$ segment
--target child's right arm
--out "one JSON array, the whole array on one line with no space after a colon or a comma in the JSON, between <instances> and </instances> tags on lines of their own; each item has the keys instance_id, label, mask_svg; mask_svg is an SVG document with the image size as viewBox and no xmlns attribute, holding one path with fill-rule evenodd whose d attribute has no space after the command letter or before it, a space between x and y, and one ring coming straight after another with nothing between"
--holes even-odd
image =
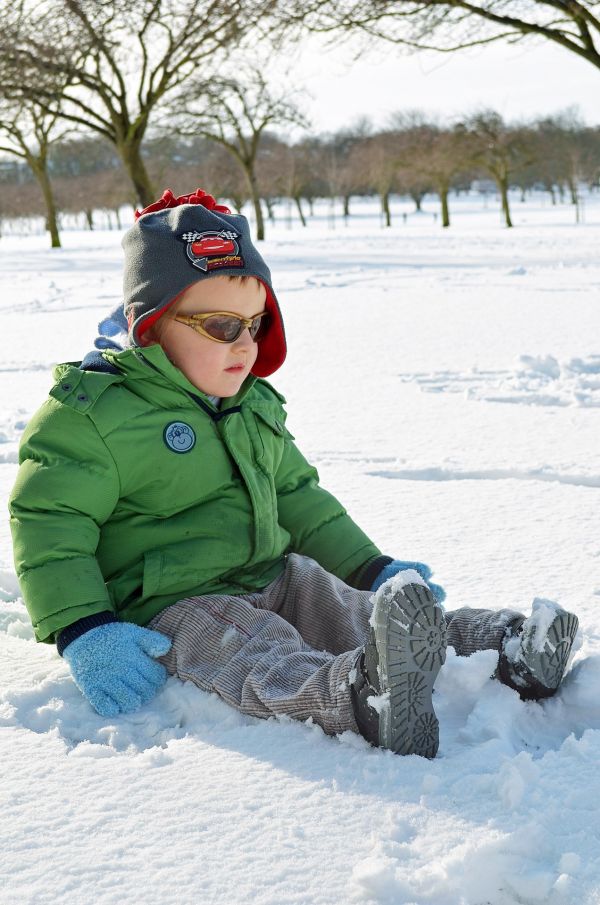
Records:
<instances>
[{"instance_id":1,"label":"child's right arm","mask_svg":"<svg viewBox=\"0 0 600 905\"><path fill-rule=\"evenodd\" d=\"M115 509L119 494L119 481L116 464L90 418L50 398L30 421L20 445L20 467L9 503L15 563L23 595L38 641L59 641L59 651L68 662L76 684L99 713L108 716L134 711L151 698L166 680L166 669L153 658L166 654L172 643L164 635L130 623L121 623L115 615L96 556L101 525Z\"/></svg>"},{"instance_id":2,"label":"child's right arm","mask_svg":"<svg viewBox=\"0 0 600 905\"><path fill-rule=\"evenodd\" d=\"M115 509L119 495L119 482L116 465L91 419L79 412L50 398L31 419L21 440L19 473L9 501L15 565L23 596L39 641L52 642L59 631L86 616L113 610L96 556L101 526Z\"/></svg>"}]
</instances>

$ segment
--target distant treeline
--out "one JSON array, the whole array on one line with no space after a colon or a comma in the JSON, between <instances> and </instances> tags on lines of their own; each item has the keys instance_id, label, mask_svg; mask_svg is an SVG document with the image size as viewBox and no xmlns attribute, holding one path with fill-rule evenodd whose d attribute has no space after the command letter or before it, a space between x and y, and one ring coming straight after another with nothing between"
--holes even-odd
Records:
<instances>
[{"instance_id":1,"label":"distant treeline","mask_svg":"<svg viewBox=\"0 0 600 905\"><path fill-rule=\"evenodd\" d=\"M387 129L372 130L366 121L331 135L307 137L293 142L267 131L261 137L254 173L267 215L276 201L291 198L303 225L316 198L343 198L345 216L349 216L351 196L378 196L386 225L391 225L390 195L403 195L412 198L418 210L424 195L434 193L440 198L440 224L450 225L449 197L453 191L466 191L483 181L495 183L507 226L511 225L508 191L517 187L524 194L533 189L547 191L553 204L564 199L579 208L579 191L583 184L592 192L600 187L600 127L586 127L570 112L521 124L506 123L497 113L487 111L443 127L418 113L396 114ZM58 213L85 217L89 229L94 228L94 211L107 211L119 227L119 209L124 205L136 205L131 182L113 145L96 137L80 137L53 143L47 166ZM181 193L202 187L240 209L250 198L247 172L219 145L207 139L170 136L147 141L143 149L144 163L154 185ZM7 157L0 160L0 220L46 216L44 198L35 177L26 163Z\"/></svg>"}]
</instances>

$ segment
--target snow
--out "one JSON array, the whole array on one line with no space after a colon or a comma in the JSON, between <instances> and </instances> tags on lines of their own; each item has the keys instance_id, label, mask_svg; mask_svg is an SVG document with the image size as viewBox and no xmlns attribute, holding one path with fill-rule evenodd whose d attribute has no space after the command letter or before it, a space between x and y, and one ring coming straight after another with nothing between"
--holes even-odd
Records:
<instances>
[{"instance_id":1,"label":"snow","mask_svg":"<svg viewBox=\"0 0 600 905\"><path fill-rule=\"evenodd\" d=\"M385 582L372 597L373 609L368 623L375 628L378 622L378 612L380 608L386 606L384 601L390 591L393 595L401 591L404 586L412 584L418 584L422 586L427 587L426 583L418 572L412 569L407 569L397 573Z\"/></svg>"},{"instance_id":2,"label":"snow","mask_svg":"<svg viewBox=\"0 0 600 905\"><path fill-rule=\"evenodd\" d=\"M528 405L600 407L600 356L592 355L588 361L577 358L562 362L550 355L540 357L521 355L512 368L482 371L475 368L468 373L445 371L433 371L428 373L399 375L406 383L415 382L425 392L448 392L461 393L470 399Z\"/></svg>"},{"instance_id":3,"label":"snow","mask_svg":"<svg viewBox=\"0 0 600 905\"><path fill-rule=\"evenodd\" d=\"M390 692L386 692L380 695L372 695L367 698L367 704L381 716L385 711L389 711L390 705Z\"/></svg>"},{"instance_id":4,"label":"snow","mask_svg":"<svg viewBox=\"0 0 600 905\"><path fill-rule=\"evenodd\" d=\"M491 650L460 659L450 650L436 684L435 704L440 723L440 752L434 761L377 751L353 733L330 739L315 725L250 719L190 685L171 679L155 700L138 713L108 721L92 713L53 647L36 644L18 592L6 519L0 527L0 878L2 905L41 905L63 901L86 905L180 905L186 903L284 905L502 905L599 901L600 619L600 443L600 306L600 198L586 198L586 222L577 226L569 206L552 207L541 197L513 205L516 229L503 230L495 204L471 196L452 201L452 229L442 231L427 200L424 213L382 230L375 204L353 201L356 216L331 228L329 207L322 204L308 229L288 228L286 207L264 246L284 312L290 349L288 361L272 381L288 398L290 429L323 480L385 552L395 557L429 562L447 593L446 606L514 607L529 615L533 598L556 601L579 616L582 640L558 695L541 703L521 701L516 692L490 679L497 659ZM92 346L97 323L119 300L121 255L118 232L64 232L65 249L51 251L44 236L1 238L0 431L0 488L5 498L15 478L19 435L50 387L52 362L80 359Z\"/></svg>"},{"instance_id":5,"label":"snow","mask_svg":"<svg viewBox=\"0 0 600 905\"><path fill-rule=\"evenodd\" d=\"M538 651L544 650L544 636L555 617L559 608L555 601L548 600L541 598L535 598L532 603L532 613L528 625L528 631L532 631L533 643L533 648Z\"/></svg>"}]
</instances>

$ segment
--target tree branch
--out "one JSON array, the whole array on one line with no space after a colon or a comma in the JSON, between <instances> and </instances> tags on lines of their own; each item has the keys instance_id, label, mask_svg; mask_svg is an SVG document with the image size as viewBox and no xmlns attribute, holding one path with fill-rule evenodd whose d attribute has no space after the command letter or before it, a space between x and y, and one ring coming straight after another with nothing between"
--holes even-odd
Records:
<instances>
[{"instance_id":1,"label":"tree branch","mask_svg":"<svg viewBox=\"0 0 600 905\"><path fill-rule=\"evenodd\" d=\"M162 0L156 0L149 9L143 22L141 28L137 34L138 42L140 46L142 55L142 68L139 81L138 98L138 103L141 109L145 104L145 100L143 94L147 71L148 71L149 58L145 43L145 35L161 5Z\"/></svg>"},{"instance_id":2,"label":"tree branch","mask_svg":"<svg viewBox=\"0 0 600 905\"><path fill-rule=\"evenodd\" d=\"M294 20L299 23L312 15L317 18L309 23L310 30L328 33L358 29L368 35L411 48L446 53L503 40L515 40L532 35L550 40L583 58L600 69L600 54L595 44L591 29L600 31L600 21L589 8L577 0L538 0L532 7L547 7L561 14L556 19L541 23L518 16L500 13L493 8L503 5L497 2L473 3L466 0L383 0L362 0L340 10L338 2L315 2L306 10L306 4L299 4ZM448 31L477 18L501 28L499 32L487 37L472 37L465 35L445 45L427 40L427 36L436 33L443 27ZM408 25L416 22L419 26L418 33L399 34L393 27L394 23ZM566 28L569 22L577 26L575 31Z\"/></svg>"},{"instance_id":3,"label":"tree branch","mask_svg":"<svg viewBox=\"0 0 600 905\"><path fill-rule=\"evenodd\" d=\"M26 155L24 152L20 151L13 147L4 146L0 145L0 152L7 153L12 156L16 156L22 159L26 159Z\"/></svg>"},{"instance_id":4,"label":"tree branch","mask_svg":"<svg viewBox=\"0 0 600 905\"><path fill-rule=\"evenodd\" d=\"M120 97L126 99L126 89L124 80L121 72L107 44L104 40L98 26L94 26L90 21L83 10L82 5L78 0L63 0L67 8L75 16L80 20L88 34L93 46L94 46L102 53L114 75L120 88Z\"/></svg>"}]
</instances>

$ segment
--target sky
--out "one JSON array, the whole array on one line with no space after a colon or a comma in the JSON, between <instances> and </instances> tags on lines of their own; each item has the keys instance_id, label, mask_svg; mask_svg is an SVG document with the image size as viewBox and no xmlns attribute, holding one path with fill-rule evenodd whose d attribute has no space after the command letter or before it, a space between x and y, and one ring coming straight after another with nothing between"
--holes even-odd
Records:
<instances>
[{"instance_id":1,"label":"sky","mask_svg":"<svg viewBox=\"0 0 600 905\"><path fill-rule=\"evenodd\" d=\"M585 122L590 125L600 125L600 71L574 54L547 41L526 40L515 45L503 43L450 54L427 52L409 53L380 41L369 53L357 60L353 60L353 46L326 47L322 38L313 37L302 44L292 61L287 79L297 87L304 87L311 97L305 97L303 105L311 119L314 131L329 132L345 127L362 116L369 116L375 125L382 125L392 111L418 108L441 116L461 114L485 107L493 107L508 120L548 115L577 104Z\"/></svg>"}]
</instances>

